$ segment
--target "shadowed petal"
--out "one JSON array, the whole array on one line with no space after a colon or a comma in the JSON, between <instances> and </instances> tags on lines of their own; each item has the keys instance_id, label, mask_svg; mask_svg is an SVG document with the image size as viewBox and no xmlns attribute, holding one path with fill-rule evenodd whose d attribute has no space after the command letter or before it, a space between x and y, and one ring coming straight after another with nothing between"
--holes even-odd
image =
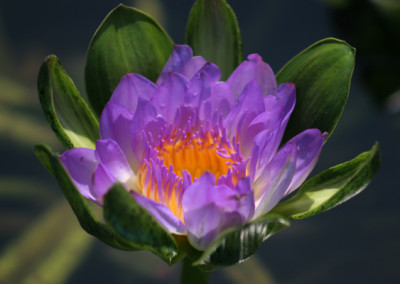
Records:
<instances>
[{"instance_id":1,"label":"shadowed petal","mask_svg":"<svg viewBox=\"0 0 400 284\"><path fill-rule=\"evenodd\" d=\"M134 114L126 107L112 102L108 102L105 107L100 118L100 133L102 139L111 139L118 143L119 146L124 153L132 169L135 171L138 170L139 162L134 155L132 149L131 144L131 140L130 135L127 135L127 131L130 129Z\"/></svg>"},{"instance_id":2,"label":"shadowed petal","mask_svg":"<svg viewBox=\"0 0 400 284\"><path fill-rule=\"evenodd\" d=\"M234 98L237 99L241 93L250 81L255 80L259 86L264 97L268 95L275 95L277 87L274 73L268 64L266 64L258 54L252 54L248 56L248 61L245 61L238 66L231 75L226 82L230 85Z\"/></svg>"},{"instance_id":3,"label":"shadowed petal","mask_svg":"<svg viewBox=\"0 0 400 284\"><path fill-rule=\"evenodd\" d=\"M152 82L146 78L138 74L134 73L129 73L124 76L119 83L115 89L110 99L110 101L126 106L133 113L136 109L139 96L148 99L150 99L153 94L156 90L157 86Z\"/></svg>"},{"instance_id":4,"label":"shadowed petal","mask_svg":"<svg viewBox=\"0 0 400 284\"><path fill-rule=\"evenodd\" d=\"M104 165L100 164L98 164L97 168L93 176L93 184L92 191L97 203L100 205L104 204L103 203L103 197L108 191L115 183L116 179Z\"/></svg>"},{"instance_id":5,"label":"shadowed petal","mask_svg":"<svg viewBox=\"0 0 400 284\"><path fill-rule=\"evenodd\" d=\"M72 180L81 194L85 197L93 201L96 201L96 197L93 193L93 182L92 178L95 171L99 163L95 154L95 150L91 149L83 148L74 148L63 153L60 157L61 161L68 172Z\"/></svg>"},{"instance_id":6,"label":"shadowed petal","mask_svg":"<svg viewBox=\"0 0 400 284\"><path fill-rule=\"evenodd\" d=\"M189 239L192 244L199 249L203 249L207 246L221 233L228 228L235 226L239 226L254 214L254 201L252 192L248 180L239 182L237 188L233 189L225 185L215 186L215 177L211 173L205 172L200 178L187 188L183 195L182 204L184 212L184 217Z\"/></svg>"},{"instance_id":7,"label":"shadowed petal","mask_svg":"<svg viewBox=\"0 0 400 284\"><path fill-rule=\"evenodd\" d=\"M282 107L282 114L283 116L281 124L279 133L277 138L278 138L280 142L282 138L288 122L291 114L295 106L296 100L296 89L294 84L292 83L283 83L278 87L277 96L279 102Z\"/></svg>"},{"instance_id":8,"label":"shadowed petal","mask_svg":"<svg viewBox=\"0 0 400 284\"><path fill-rule=\"evenodd\" d=\"M145 149L145 138L144 133L146 125L151 122L156 120L157 114L156 108L154 106L151 102L143 98L139 98L138 102L138 106L133 118L132 122L130 126L130 132L131 144L132 150L136 159L140 163L144 157ZM127 134L129 130L127 129Z\"/></svg>"},{"instance_id":9,"label":"shadowed petal","mask_svg":"<svg viewBox=\"0 0 400 284\"><path fill-rule=\"evenodd\" d=\"M175 45L170 57L167 62L162 71L157 81L157 84L160 85L165 78L170 72L174 72L179 73L183 75L190 80L204 65L207 61L205 59L199 56L193 57L193 53L191 48L186 45Z\"/></svg>"},{"instance_id":10,"label":"shadowed petal","mask_svg":"<svg viewBox=\"0 0 400 284\"><path fill-rule=\"evenodd\" d=\"M131 192L131 193L136 201L140 205L148 211L167 231L174 234L184 234L186 231L185 225L173 214L171 210L164 205L154 201L140 194L135 192Z\"/></svg>"}]
</instances>

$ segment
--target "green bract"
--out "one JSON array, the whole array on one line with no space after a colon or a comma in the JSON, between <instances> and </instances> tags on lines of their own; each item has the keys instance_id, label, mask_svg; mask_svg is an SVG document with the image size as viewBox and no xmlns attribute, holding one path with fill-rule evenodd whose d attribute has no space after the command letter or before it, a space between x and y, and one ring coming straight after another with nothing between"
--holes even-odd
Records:
<instances>
[{"instance_id":1,"label":"green bract","mask_svg":"<svg viewBox=\"0 0 400 284\"><path fill-rule=\"evenodd\" d=\"M223 0L199 0L195 2L189 17L186 32L186 42L193 48L194 54L203 56L205 59L214 63L221 68L222 80L225 80L242 61L242 44L240 32L236 17L230 6Z\"/></svg>"},{"instance_id":2,"label":"green bract","mask_svg":"<svg viewBox=\"0 0 400 284\"><path fill-rule=\"evenodd\" d=\"M138 73L151 80L156 80L169 56L173 47L173 42L157 22L146 14L136 9L120 5L109 13L95 33L89 46L86 59L85 76L86 89L89 100L97 115L100 115L106 103L117 85L123 76L128 73Z\"/></svg>"},{"instance_id":3,"label":"green bract","mask_svg":"<svg viewBox=\"0 0 400 284\"><path fill-rule=\"evenodd\" d=\"M285 131L285 135L282 142L285 142L302 131L311 128L317 128L322 132L326 131L330 136L333 132L343 112L349 93L351 79L353 72L355 60L355 49L343 41L332 38L327 38L312 45L290 60L276 75L277 83L291 82L295 84L296 88L296 105Z\"/></svg>"},{"instance_id":4,"label":"green bract","mask_svg":"<svg viewBox=\"0 0 400 284\"><path fill-rule=\"evenodd\" d=\"M80 195L60 161L59 157L47 145L36 145L35 152L40 161L57 180L84 230L111 246L123 250L147 249L171 264L186 256L192 264L203 270L210 270L242 262L254 253L267 238L289 225L288 219L302 219L330 209L361 192L371 180L379 166L379 149L378 145L354 159L327 170L305 182L296 195L278 205L268 214L239 227L227 229L204 251L197 251L188 244L186 237L170 234L118 184L114 185L104 197L104 215L106 223L99 222L91 212L85 199ZM90 44L87 55L85 73L87 95L96 115L92 111L62 67L57 57L49 56L41 67L38 80L38 88L41 105L54 132L67 149L78 147L93 148L99 136L98 118L119 81L126 73L135 72L155 81L173 49L173 42L156 21L149 16L135 9L119 5L106 18L97 30ZM297 103L285 133L285 140L308 128L315 128L332 133L342 113L347 100L354 64L354 49L345 42L330 38L316 43L289 61L277 75L277 83L294 82L297 93ZM196 54L216 63L222 70L223 78L227 78L242 59L241 38L235 15L224 0L199 0L193 5L186 32L186 39Z\"/></svg>"}]
</instances>

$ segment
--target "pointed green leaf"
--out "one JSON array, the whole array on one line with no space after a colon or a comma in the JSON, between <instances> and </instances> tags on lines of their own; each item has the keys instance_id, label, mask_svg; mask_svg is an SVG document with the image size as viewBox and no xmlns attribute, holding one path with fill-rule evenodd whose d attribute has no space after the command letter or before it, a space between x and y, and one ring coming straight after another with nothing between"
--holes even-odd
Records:
<instances>
[{"instance_id":1,"label":"pointed green leaf","mask_svg":"<svg viewBox=\"0 0 400 284\"><path fill-rule=\"evenodd\" d=\"M351 78L353 73L355 56L355 49L343 41L332 38L327 38L314 44L289 61L276 75L278 84L286 82L291 82L295 84L296 88L296 105L288 123L283 141L287 141L292 137L306 129L312 128L316 128L331 135L335 128L343 112L348 96Z\"/></svg>"},{"instance_id":2,"label":"pointed green leaf","mask_svg":"<svg viewBox=\"0 0 400 284\"><path fill-rule=\"evenodd\" d=\"M193 264L203 270L211 270L222 267L233 265L242 262L255 253L260 245L271 236L282 229L287 227L291 224L286 219L278 215L268 214L250 222L239 228L233 228L228 230L220 236L209 247Z\"/></svg>"},{"instance_id":3,"label":"pointed green leaf","mask_svg":"<svg viewBox=\"0 0 400 284\"><path fill-rule=\"evenodd\" d=\"M86 91L91 104L97 114L100 115L106 103L117 85L123 76L128 73L138 73L151 80L155 81L160 73L164 65L169 57L173 47L173 42L156 21L146 14L138 10L123 5L119 5L108 14L97 30L89 46L86 60L85 75Z\"/></svg>"},{"instance_id":4,"label":"pointed green leaf","mask_svg":"<svg viewBox=\"0 0 400 284\"><path fill-rule=\"evenodd\" d=\"M280 214L289 218L296 219L303 219L323 212L343 203L361 192L369 183L379 168L380 162L379 144L375 144L371 150L361 154L353 160L337 165L315 176L302 185L296 194L291 198L277 205L272 211L273 213Z\"/></svg>"},{"instance_id":5,"label":"pointed green leaf","mask_svg":"<svg viewBox=\"0 0 400 284\"><path fill-rule=\"evenodd\" d=\"M51 149L46 145L40 144L35 146L35 153L44 166L53 174L78 219L80 224L85 231L101 240L110 246L124 250L134 250L139 248L125 240L115 233L113 229L109 225L101 223L96 219L90 210L86 201L76 188L70 178L60 161L58 155L52 153Z\"/></svg>"},{"instance_id":6,"label":"pointed green leaf","mask_svg":"<svg viewBox=\"0 0 400 284\"><path fill-rule=\"evenodd\" d=\"M194 5L190 13L186 30L186 42L193 48L194 54L202 56L207 60L217 64L221 70L223 80L227 78L232 72L242 61L242 42L239 27L234 12L225 0L197 0Z\"/></svg>"},{"instance_id":7,"label":"pointed green leaf","mask_svg":"<svg viewBox=\"0 0 400 284\"><path fill-rule=\"evenodd\" d=\"M166 231L154 218L150 213L139 205L137 203L133 198L131 194L126 191L121 185L115 184L104 197L104 216L108 223L112 225L115 230L125 239L133 243L141 249L148 250L156 254L168 262L171 262L174 257L178 254L177 244L171 234Z\"/></svg>"},{"instance_id":8,"label":"pointed green leaf","mask_svg":"<svg viewBox=\"0 0 400 284\"><path fill-rule=\"evenodd\" d=\"M98 122L71 79L67 74L56 56L50 55L45 60L40 69L38 79L38 90L41 106L48 122L63 145L67 148L81 147L94 148L96 139L99 139L99 127Z\"/></svg>"}]
</instances>

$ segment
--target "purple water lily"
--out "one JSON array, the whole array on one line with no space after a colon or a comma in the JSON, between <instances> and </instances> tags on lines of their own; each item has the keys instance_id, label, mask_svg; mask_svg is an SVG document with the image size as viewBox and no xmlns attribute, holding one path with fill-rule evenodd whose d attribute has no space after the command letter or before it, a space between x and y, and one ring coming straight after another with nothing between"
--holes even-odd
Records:
<instances>
[{"instance_id":1,"label":"purple water lily","mask_svg":"<svg viewBox=\"0 0 400 284\"><path fill-rule=\"evenodd\" d=\"M300 186L314 167L326 136L317 129L309 129L297 135L279 148L285 128L295 104L296 94L294 85L286 82L277 87L273 72L258 54L252 54L234 71L226 82L219 81L221 73L218 67L200 57L193 57L191 48L183 45L176 45L156 84L138 74L128 74L122 78L102 113L100 120L101 139L96 142L96 149L80 148L71 149L61 155L62 162L81 194L85 197L101 205L105 194L116 181L120 182L139 204L150 212L158 222L172 234L187 234L189 241L195 248L203 250L220 234L226 229L237 226L267 213L284 197Z\"/></svg>"}]
</instances>

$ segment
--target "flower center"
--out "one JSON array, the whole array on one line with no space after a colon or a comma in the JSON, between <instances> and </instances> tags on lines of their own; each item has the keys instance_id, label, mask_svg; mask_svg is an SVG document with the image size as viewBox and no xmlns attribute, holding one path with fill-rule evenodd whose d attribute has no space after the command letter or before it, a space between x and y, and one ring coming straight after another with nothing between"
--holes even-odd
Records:
<instances>
[{"instance_id":1,"label":"flower center","mask_svg":"<svg viewBox=\"0 0 400 284\"><path fill-rule=\"evenodd\" d=\"M212 173L216 178L218 184L224 184L233 187L237 184L238 180L246 176L246 167L247 161L243 160L239 150L239 143L235 143L235 139L231 142L226 136L222 122L203 125L197 125L189 120L185 127L165 128L159 136L154 139L152 138L147 140L146 154L142 161L137 173L138 183L143 195L157 202L165 205L183 222L182 196L187 188L206 171Z\"/></svg>"},{"instance_id":2,"label":"flower center","mask_svg":"<svg viewBox=\"0 0 400 284\"><path fill-rule=\"evenodd\" d=\"M209 132L203 134L203 133L198 132L196 133L189 133L179 138L175 137L165 141L158 146L158 158L163 161L163 165L168 168L172 166L176 175L183 177L182 171L186 171L190 174L192 183L196 179L200 177L206 171L213 173L217 180L221 175L226 175L234 162L236 162L231 158L235 153L235 151L227 141L221 141L220 137Z\"/></svg>"}]
</instances>

